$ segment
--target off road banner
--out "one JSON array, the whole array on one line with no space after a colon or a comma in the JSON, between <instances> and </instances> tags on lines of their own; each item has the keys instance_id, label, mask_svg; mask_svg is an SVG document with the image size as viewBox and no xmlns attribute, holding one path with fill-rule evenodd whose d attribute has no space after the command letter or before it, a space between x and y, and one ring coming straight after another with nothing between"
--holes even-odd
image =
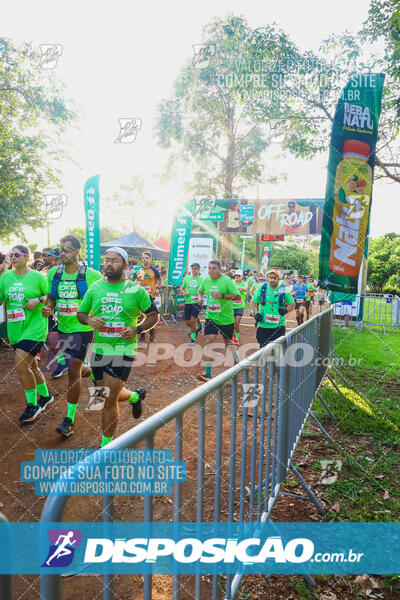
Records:
<instances>
[{"instance_id":1,"label":"off road banner","mask_svg":"<svg viewBox=\"0 0 400 600\"><path fill-rule=\"evenodd\" d=\"M369 227L376 143L384 80L384 74L367 73L352 76L343 90L337 105L333 122L330 148L319 261L319 285L323 288L346 293L357 293L358 277L363 258L367 258Z\"/></svg>"},{"instance_id":2,"label":"off road banner","mask_svg":"<svg viewBox=\"0 0 400 600\"><path fill-rule=\"evenodd\" d=\"M188 254L190 236L191 232L193 205L192 200L183 205L177 212L174 219L171 236L171 241L168 271L168 285L180 285L182 281L185 272Z\"/></svg>"},{"instance_id":3,"label":"off road banner","mask_svg":"<svg viewBox=\"0 0 400 600\"><path fill-rule=\"evenodd\" d=\"M88 266L95 269L100 270L100 238L99 215L99 181L100 175L96 175L89 178L84 185L84 202L86 222L86 253Z\"/></svg>"}]
</instances>

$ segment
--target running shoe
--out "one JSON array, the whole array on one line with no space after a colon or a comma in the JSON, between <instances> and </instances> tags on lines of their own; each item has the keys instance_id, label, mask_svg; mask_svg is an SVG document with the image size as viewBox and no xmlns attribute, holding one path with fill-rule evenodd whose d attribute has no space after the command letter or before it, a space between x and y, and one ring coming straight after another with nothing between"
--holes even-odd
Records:
<instances>
[{"instance_id":1,"label":"running shoe","mask_svg":"<svg viewBox=\"0 0 400 600\"><path fill-rule=\"evenodd\" d=\"M204 373L204 374L199 375L198 374L197 379L202 382L206 382L210 381L212 377L208 373Z\"/></svg>"},{"instance_id":2,"label":"running shoe","mask_svg":"<svg viewBox=\"0 0 400 600\"><path fill-rule=\"evenodd\" d=\"M54 402L54 398L52 394L48 395L50 396L39 396L38 403L39 407L40 405L41 410L43 410L47 407L46 406Z\"/></svg>"},{"instance_id":3,"label":"running shoe","mask_svg":"<svg viewBox=\"0 0 400 600\"><path fill-rule=\"evenodd\" d=\"M144 400L146 396L146 391L144 388L140 387L135 390L139 395L139 399L136 403L131 402L132 406L132 414L135 419L141 418L140 417L142 413L142 400Z\"/></svg>"},{"instance_id":4,"label":"running shoe","mask_svg":"<svg viewBox=\"0 0 400 600\"><path fill-rule=\"evenodd\" d=\"M73 434L73 429L74 425L72 421L69 417L65 417L63 422L58 426L57 425L56 431L62 435L66 437L68 437Z\"/></svg>"},{"instance_id":5,"label":"running shoe","mask_svg":"<svg viewBox=\"0 0 400 600\"><path fill-rule=\"evenodd\" d=\"M64 365L58 364L57 368L55 370L51 375L52 378L59 378L64 372L68 370L68 366L66 365Z\"/></svg>"},{"instance_id":6,"label":"running shoe","mask_svg":"<svg viewBox=\"0 0 400 600\"><path fill-rule=\"evenodd\" d=\"M196 344L195 340L193 340L191 339L188 344L190 346L195 346Z\"/></svg>"},{"instance_id":7,"label":"running shoe","mask_svg":"<svg viewBox=\"0 0 400 600\"><path fill-rule=\"evenodd\" d=\"M40 413L43 409L38 405L34 405L30 403L31 404L27 404L27 406L23 414L19 417L19 421L22 422L30 422L36 419L36 418Z\"/></svg>"}]
</instances>

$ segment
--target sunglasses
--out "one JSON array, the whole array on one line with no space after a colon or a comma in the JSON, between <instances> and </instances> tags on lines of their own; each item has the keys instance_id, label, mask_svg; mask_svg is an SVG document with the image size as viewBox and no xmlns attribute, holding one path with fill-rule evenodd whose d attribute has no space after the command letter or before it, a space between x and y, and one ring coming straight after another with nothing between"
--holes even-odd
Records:
<instances>
[{"instance_id":1,"label":"sunglasses","mask_svg":"<svg viewBox=\"0 0 400 600\"><path fill-rule=\"evenodd\" d=\"M76 249L69 247L60 247L60 252L66 253L70 253L76 250Z\"/></svg>"},{"instance_id":2,"label":"sunglasses","mask_svg":"<svg viewBox=\"0 0 400 600\"><path fill-rule=\"evenodd\" d=\"M10 253L10 257L13 258L18 258L22 256L27 256L27 254L20 252L13 252L15 253Z\"/></svg>"}]
</instances>

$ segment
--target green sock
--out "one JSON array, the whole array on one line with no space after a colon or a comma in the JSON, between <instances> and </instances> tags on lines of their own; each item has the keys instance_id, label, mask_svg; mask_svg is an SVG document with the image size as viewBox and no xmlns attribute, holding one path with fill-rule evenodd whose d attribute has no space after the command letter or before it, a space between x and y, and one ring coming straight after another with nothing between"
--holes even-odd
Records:
<instances>
[{"instance_id":1,"label":"green sock","mask_svg":"<svg viewBox=\"0 0 400 600\"><path fill-rule=\"evenodd\" d=\"M36 406L37 404L37 393L36 388L32 390L24 390L25 396L26 394L26 399L28 404L32 404Z\"/></svg>"},{"instance_id":2,"label":"green sock","mask_svg":"<svg viewBox=\"0 0 400 600\"><path fill-rule=\"evenodd\" d=\"M43 383L37 384L36 388L39 395L46 397L47 397L50 395L48 390L47 385L45 381L41 382Z\"/></svg>"},{"instance_id":3,"label":"green sock","mask_svg":"<svg viewBox=\"0 0 400 600\"><path fill-rule=\"evenodd\" d=\"M77 408L77 404L74 404L67 402L67 417L71 419L73 424L74 421L75 413Z\"/></svg>"},{"instance_id":4,"label":"green sock","mask_svg":"<svg viewBox=\"0 0 400 600\"><path fill-rule=\"evenodd\" d=\"M103 435L102 436L101 447L103 447L112 441L112 435L111 437L107 437Z\"/></svg>"},{"instance_id":5,"label":"green sock","mask_svg":"<svg viewBox=\"0 0 400 600\"><path fill-rule=\"evenodd\" d=\"M211 378L211 363L206 363L205 366L205 370L206 374L210 376Z\"/></svg>"},{"instance_id":6,"label":"green sock","mask_svg":"<svg viewBox=\"0 0 400 600\"><path fill-rule=\"evenodd\" d=\"M134 391L132 391L130 396L128 400L129 402L133 403L137 403L139 400L139 396L138 392Z\"/></svg>"},{"instance_id":7,"label":"green sock","mask_svg":"<svg viewBox=\"0 0 400 600\"><path fill-rule=\"evenodd\" d=\"M196 337L196 332L191 332L190 336L191 338L191 340L195 341Z\"/></svg>"},{"instance_id":8,"label":"green sock","mask_svg":"<svg viewBox=\"0 0 400 600\"><path fill-rule=\"evenodd\" d=\"M56 357L57 358L57 362L62 365L66 365L66 362L64 358L63 354L61 354Z\"/></svg>"}]
</instances>

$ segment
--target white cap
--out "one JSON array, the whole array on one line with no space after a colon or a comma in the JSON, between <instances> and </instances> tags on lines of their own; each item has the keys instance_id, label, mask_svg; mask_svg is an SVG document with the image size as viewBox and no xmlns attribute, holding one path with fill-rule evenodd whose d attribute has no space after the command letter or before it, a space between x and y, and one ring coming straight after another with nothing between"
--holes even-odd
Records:
<instances>
[{"instance_id":1,"label":"white cap","mask_svg":"<svg viewBox=\"0 0 400 600\"><path fill-rule=\"evenodd\" d=\"M235 275L238 275L243 276L243 271L244 270L238 269L235 271Z\"/></svg>"},{"instance_id":2,"label":"white cap","mask_svg":"<svg viewBox=\"0 0 400 600\"><path fill-rule=\"evenodd\" d=\"M118 247L111 247L106 250L105 253L106 254L110 252L114 252L120 255L123 259L126 264L128 261L128 255L126 251L122 248Z\"/></svg>"}]
</instances>

